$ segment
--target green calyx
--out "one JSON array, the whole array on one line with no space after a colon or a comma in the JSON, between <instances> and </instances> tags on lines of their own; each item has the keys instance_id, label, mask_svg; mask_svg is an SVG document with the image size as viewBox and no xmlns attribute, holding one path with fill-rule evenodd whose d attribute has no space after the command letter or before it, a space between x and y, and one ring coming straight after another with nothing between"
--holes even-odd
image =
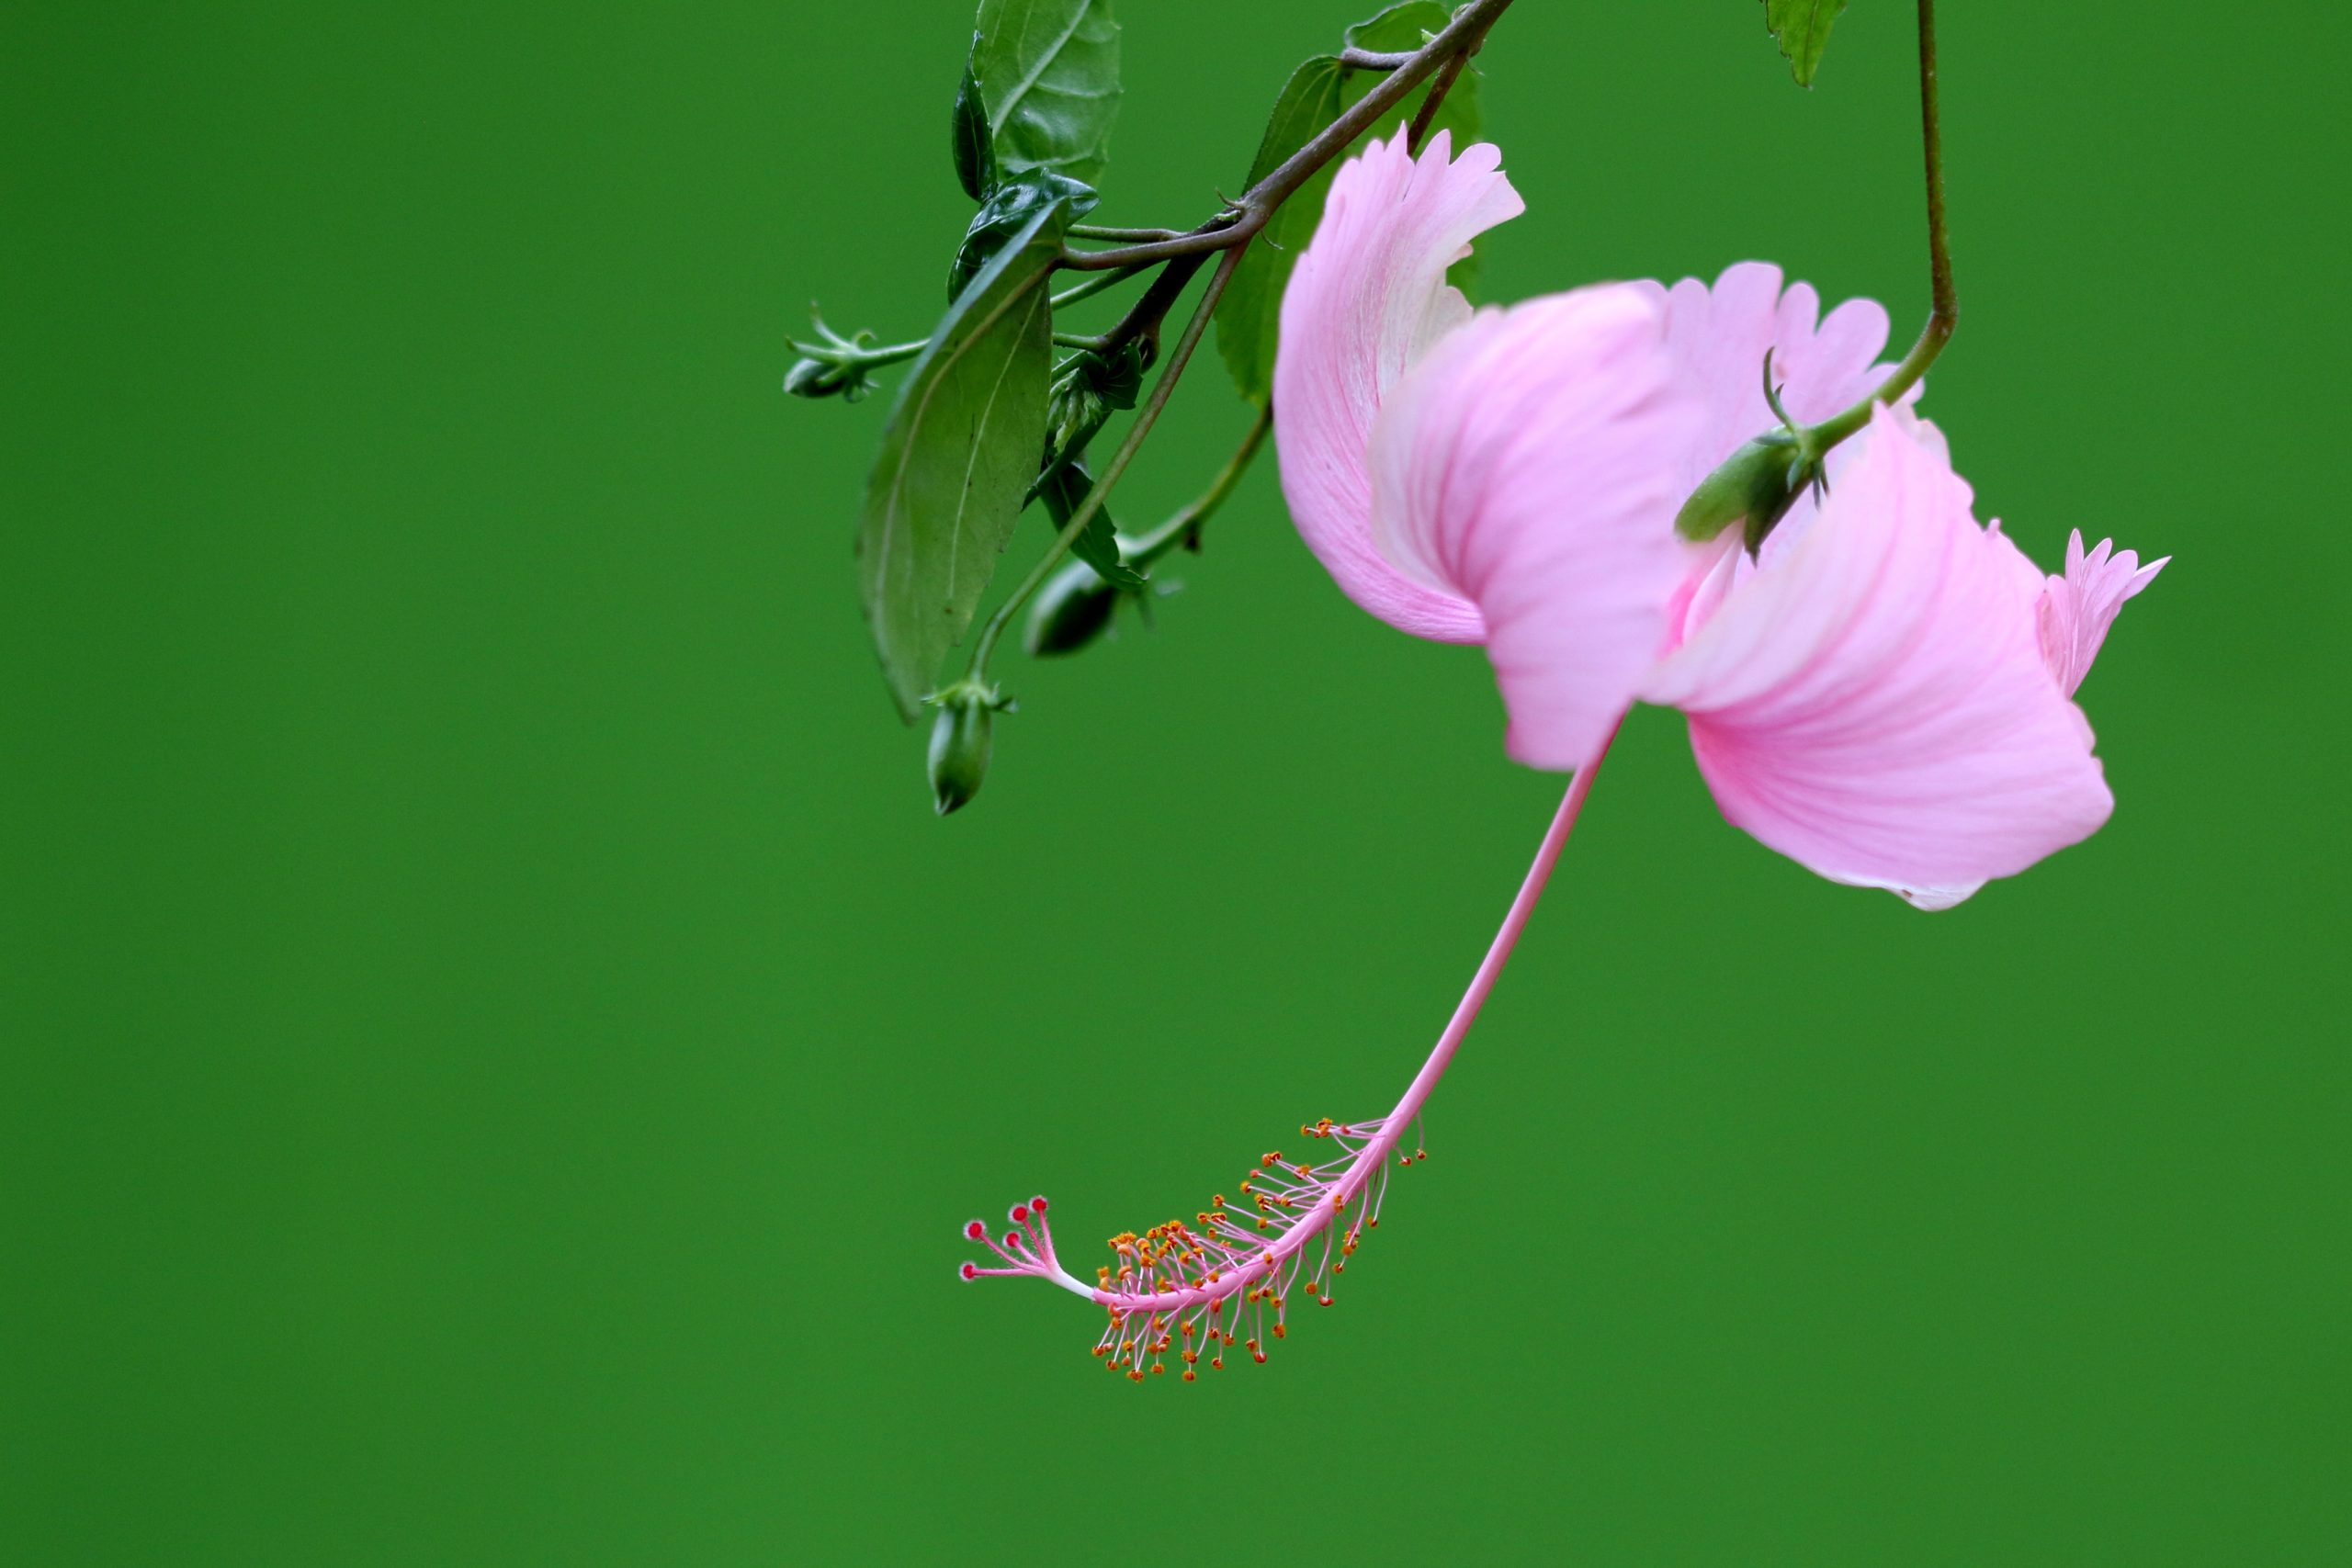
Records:
<instances>
[{"instance_id":1,"label":"green calyx","mask_svg":"<svg viewBox=\"0 0 2352 1568\"><path fill-rule=\"evenodd\" d=\"M1762 363L1765 400L1781 425L1744 444L1703 479L1677 514L1676 530L1684 537L1699 543L1710 542L1736 525L1742 527L1744 546L1752 555L1807 487L1820 484L1826 454L1841 437L1825 426L1800 427L1788 413L1771 375L1772 356L1769 349Z\"/></svg>"},{"instance_id":2,"label":"green calyx","mask_svg":"<svg viewBox=\"0 0 2352 1568\"><path fill-rule=\"evenodd\" d=\"M1677 515L1676 529L1683 537L1701 543L1712 541L1736 525L1743 527L1745 543L1752 551L1779 522L1813 478L1815 470L1798 434L1778 429L1746 443L1700 483Z\"/></svg>"}]
</instances>

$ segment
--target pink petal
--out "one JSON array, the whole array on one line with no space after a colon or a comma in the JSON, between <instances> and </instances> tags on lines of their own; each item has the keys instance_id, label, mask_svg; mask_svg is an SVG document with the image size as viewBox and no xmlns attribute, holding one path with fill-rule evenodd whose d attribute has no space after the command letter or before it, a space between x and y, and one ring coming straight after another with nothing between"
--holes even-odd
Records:
<instances>
[{"instance_id":1,"label":"pink petal","mask_svg":"<svg viewBox=\"0 0 2352 1568\"><path fill-rule=\"evenodd\" d=\"M1428 347L1470 318L1468 303L1444 281L1446 269L1468 254L1473 237L1524 210L1491 144L1476 144L1451 162L1449 133L1439 131L1417 161L1406 151L1402 129L1390 141L1372 141L1333 181L1317 235L1299 259L1284 297L1274 381L1276 433L1283 489L1293 517L1309 547L1356 604L1402 630L1443 641L1478 642L1484 629L1476 610L1458 595L1408 580L1380 557L1371 542L1367 445L1381 402Z\"/></svg>"},{"instance_id":2,"label":"pink petal","mask_svg":"<svg viewBox=\"0 0 2352 1568\"><path fill-rule=\"evenodd\" d=\"M1668 604L1697 563L1698 551L1679 540L1671 522L1683 499L1672 461L1704 418L1698 398L1676 378L1657 292L1622 284L1553 296L1479 317L1444 340L1392 390L1371 432L1372 537L1413 583L1475 605L1510 715L1509 753L1533 766L1574 770L1593 760L1666 643Z\"/></svg>"},{"instance_id":3,"label":"pink petal","mask_svg":"<svg viewBox=\"0 0 2352 1568\"><path fill-rule=\"evenodd\" d=\"M1762 391L1763 359L1768 350L1773 354L1774 380L1784 387L1783 403L1799 422L1815 423L1859 400L1879 383L1877 359L1885 344L1889 322L1884 308L1868 299L1847 300L1816 324L1819 299L1811 286L1799 282L1782 292L1781 269L1767 263L1743 262L1725 269L1712 288L1695 278L1684 278L1669 288L1645 283L1668 303L1669 341L1679 369L1705 396L1708 413L1702 427L1679 460L1677 478L1686 495L1738 446L1778 424Z\"/></svg>"},{"instance_id":4,"label":"pink petal","mask_svg":"<svg viewBox=\"0 0 2352 1568\"><path fill-rule=\"evenodd\" d=\"M2080 687L2123 603L2140 592L2172 558L2166 556L2142 568L2134 551L2112 552L2112 540L2104 540L2086 558L2080 530L2071 533L2064 574L2049 577L2039 604L2040 643L2049 668L2064 692L2070 696Z\"/></svg>"},{"instance_id":5,"label":"pink petal","mask_svg":"<svg viewBox=\"0 0 2352 1568\"><path fill-rule=\"evenodd\" d=\"M2085 718L2052 680L2041 656L2036 614L2041 577L2003 535L1973 520L1970 491L1932 442L1900 412L1879 409L1808 531L1758 566L1644 683L1643 698L1686 710L1700 766L1728 820L1831 880L1894 889L1928 907L1943 907L2097 830L2113 807Z\"/></svg>"}]
</instances>

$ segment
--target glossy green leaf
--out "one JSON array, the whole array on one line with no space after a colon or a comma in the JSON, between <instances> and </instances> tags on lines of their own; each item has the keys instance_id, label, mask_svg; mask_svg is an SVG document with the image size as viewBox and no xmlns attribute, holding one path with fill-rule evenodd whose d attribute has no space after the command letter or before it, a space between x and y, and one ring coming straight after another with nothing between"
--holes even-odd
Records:
<instances>
[{"instance_id":1,"label":"glossy green leaf","mask_svg":"<svg viewBox=\"0 0 2352 1568\"><path fill-rule=\"evenodd\" d=\"M1100 199L1091 186L1066 176L1041 170L1026 172L999 182L972 220L951 265L947 289L950 299L956 298L991 258L1025 231L1035 214L1058 203L1067 206L1066 221L1073 221L1092 209Z\"/></svg>"},{"instance_id":2,"label":"glossy green leaf","mask_svg":"<svg viewBox=\"0 0 2352 1568\"><path fill-rule=\"evenodd\" d=\"M988 118L969 56L955 100L952 118L953 161L960 186L975 202L984 202L998 184L998 170Z\"/></svg>"},{"instance_id":3,"label":"glossy green leaf","mask_svg":"<svg viewBox=\"0 0 2352 1568\"><path fill-rule=\"evenodd\" d=\"M1231 279L1217 313L1218 350L1244 399L1262 408L1271 401L1272 369L1278 345L1281 300L1298 254L1314 236L1339 160L1334 160L1284 202L1252 243ZM1382 73L1344 68L1335 56L1311 58L1294 72L1271 118L1245 186L1257 183L1377 86ZM1409 0L1347 30L1348 45L1379 53L1414 51L1450 21L1450 9L1436 0ZM1449 130L1456 152L1479 138L1481 115L1476 73L1465 69L1441 106L1430 130ZM1420 88L1363 139L1391 136L1410 121L1427 97ZM1475 257L1457 265L1449 276L1466 291L1475 279Z\"/></svg>"},{"instance_id":4,"label":"glossy green leaf","mask_svg":"<svg viewBox=\"0 0 2352 1568\"><path fill-rule=\"evenodd\" d=\"M911 723L945 653L966 632L1011 533L1044 447L1051 361L1049 279L1069 220L1066 203L1038 209L951 306L899 393L866 491L857 541L863 604L888 683L903 717Z\"/></svg>"},{"instance_id":5,"label":"glossy green leaf","mask_svg":"<svg viewBox=\"0 0 2352 1568\"><path fill-rule=\"evenodd\" d=\"M1846 7L1847 0L1765 0L1767 25L1791 66L1795 82L1800 85L1810 88L1826 48L1831 28Z\"/></svg>"},{"instance_id":6,"label":"glossy green leaf","mask_svg":"<svg viewBox=\"0 0 2352 1568\"><path fill-rule=\"evenodd\" d=\"M1119 104L1119 32L1109 0L982 0L969 65L980 86L999 166L1007 175L1035 168L1055 171L1091 185L1099 183Z\"/></svg>"}]
</instances>

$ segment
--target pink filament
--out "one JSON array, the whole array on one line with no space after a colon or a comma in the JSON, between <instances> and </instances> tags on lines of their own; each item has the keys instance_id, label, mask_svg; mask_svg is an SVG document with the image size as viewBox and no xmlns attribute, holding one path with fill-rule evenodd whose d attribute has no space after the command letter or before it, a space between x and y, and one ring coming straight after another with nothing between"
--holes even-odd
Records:
<instances>
[{"instance_id":1,"label":"pink filament","mask_svg":"<svg viewBox=\"0 0 2352 1568\"><path fill-rule=\"evenodd\" d=\"M1591 763L1577 773L1487 952L1445 1029L1394 1110L1379 1123L1379 1131L1356 1151L1345 1173L1318 1195L1339 1194L1350 1210L1372 1176L1395 1149L1453 1060L1511 953L1550 877L1615 734L1614 727ZM1247 1260L1219 1270L1216 1283L1147 1292L1086 1286L1059 1269L1047 1245L1027 1268L1012 1257L1015 1269L980 1272L1036 1272L1122 1314L1179 1313L1240 1293L1272 1273L1330 1224L1342 1208L1318 1200L1308 1213L1272 1245L1250 1254Z\"/></svg>"}]
</instances>

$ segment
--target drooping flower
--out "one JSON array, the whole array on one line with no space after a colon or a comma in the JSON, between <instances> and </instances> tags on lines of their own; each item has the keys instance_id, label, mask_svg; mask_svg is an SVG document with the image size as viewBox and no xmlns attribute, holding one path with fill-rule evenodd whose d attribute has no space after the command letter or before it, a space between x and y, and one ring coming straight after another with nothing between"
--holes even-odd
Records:
<instances>
[{"instance_id":1,"label":"drooping flower","mask_svg":"<svg viewBox=\"0 0 2352 1568\"><path fill-rule=\"evenodd\" d=\"M1419 1113L1467 1032L1543 890L1624 713L1639 699L1683 709L1702 771L1729 819L1822 874L1942 907L2097 829L2112 805L2074 695L2119 608L2165 564L2072 541L2064 575L2043 580L1997 529L1978 526L1938 431L1904 410L1876 409L1866 432L1830 457L1826 500L1801 499L1751 560L1735 536L1705 547L1680 541L1673 519L1690 489L1772 420L1759 375L1768 349L1791 416L1814 423L1869 395L1887 329L1883 310L1854 300L1819 320L1815 296L1756 263L1731 268L1713 285L1615 284L1475 314L1443 277L1477 232L1521 210L1489 146L1452 160L1442 134L1417 162L1397 137L1343 168L1286 297L1274 391L1283 486L1302 534L1351 599L1416 636L1486 645L1509 711L1511 755L1575 776L1515 900L1454 1015L1392 1111L1368 1122L1301 1125L1336 1152L1301 1160L1272 1151L1194 1217L1110 1237L1114 1259L1088 1284L1057 1258L1042 1197L1013 1206L1001 1239L978 1219L964 1233L994 1257L958 1273L1044 1278L1107 1311L1095 1355L1138 1383L1176 1365L1188 1383L1235 1347L1261 1362L1300 1290L1321 1305L1381 1210L1391 1169L1419 1159Z\"/></svg>"},{"instance_id":2,"label":"drooping flower","mask_svg":"<svg viewBox=\"0 0 2352 1568\"><path fill-rule=\"evenodd\" d=\"M1397 143L1377 144L1336 176L1324 225L1300 261L1285 300L1275 400L1285 490L1303 535L1355 601L1408 632L1486 645L1509 713L1509 753L1540 768L1585 766L1636 698L1683 709L1702 773L1729 820L1827 878L1894 890L1924 908L1944 908L2097 829L2113 806L2073 692L2119 605L2155 572L2103 547L2047 583L2000 531L1978 525L1938 432L1904 411L1878 409L1867 431L1833 455L1826 502L1801 501L1751 562L1733 536L1703 547L1680 542L1672 519L1690 490L1743 443L1776 423L1761 378L1767 351L1789 415L1812 423L1870 395L1887 327L1883 310L1852 300L1821 321L1813 292L1758 263L1733 267L1715 283L1608 285L1474 315L1442 277L1476 224L1517 212L1491 146L1450 162L1442 140L1415 161Z\"/></svg>"}]
</instances>

